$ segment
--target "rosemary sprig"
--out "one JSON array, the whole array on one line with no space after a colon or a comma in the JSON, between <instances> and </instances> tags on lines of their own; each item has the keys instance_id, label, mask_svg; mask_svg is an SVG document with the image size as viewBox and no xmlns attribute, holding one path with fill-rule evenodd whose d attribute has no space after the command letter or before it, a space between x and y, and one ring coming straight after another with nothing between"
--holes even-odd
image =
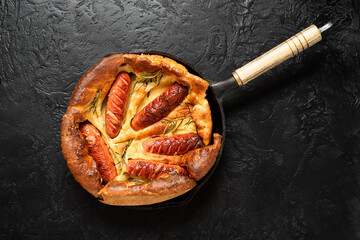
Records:
<instances>
[{"instance_id":1,"label":"rosemary sprig","mask_svg":"<svg viewBox=\"0 0 360 240\"><path fill-rule=\"evenodd\" d=\"M163 132L163 135L167 134L171 132L177 132L175 131L179 128L183 121L186 117L184 116L182 117L173 119L163 118L163 120L167 121L166 125ZM180 121L178 124L179 119Z\"/></svg>"},{"instance_id":2,"label":"rosemary sprig","mask_svg":"<svg viewBox=\"0 0 360 240\"><path fill-rule=\"evenodd\" d=\"M156 87L157 86L160 84L160 80L162 77L162 72L163 71L159 70L155 72L154 73L145 75L141 75L136 81L133 88L133 92L137 91L141 86L144 86L145 88L151 83L156 83Z\"/></svg>"},{"instance_id":3,"label":"rosemary sprig","mask_svg":"<svg viewBox=\"0 0 360 240\"><path fill-rule=\"evenodd\" d=\"M179 127L182 123L184 119L181 119L178 125L176 126L178 127L174 127L176 128L172 131L175 132L176 132Z\"/></svg>"},{"instance_id":4,"label":"rosemary sprig","mask_svg":"<svg viewBox=\"0 0 360 240\"><path fill-rule=\"evenodd\" d=\"M88 111L92 111L93 115L95 112L98 117L98 115L96 111L96 109L99 97L100 97L101 90L97 90L97 91L94 98L92 100L89 104L89 108Z\"/></svg>"},{"instance_id":5,"label":"rosemary sprig","mask_svg":"<svg viewBox=\"0 0 360 240\"><path fill-rule=\"evenodd\" d=\"M172 121L168 121L164 129L163 134L164 135L171 132L176 126L176 122Z\"/></svg>"},{"instance_id":6,"label":"rosemary sprig","mask_svg":"<svg viewBox=\"0 0 360 240\"><path fill-rule=\"evenodd\" d=\"M120 161L116 164L123 163L125 160L127 150L130 146L133 140L133 138L131 139L129 139L121 154L120 154L117 152L115 152L116 154L121 155L121 161Z\"/></svg>"}]
</instances>

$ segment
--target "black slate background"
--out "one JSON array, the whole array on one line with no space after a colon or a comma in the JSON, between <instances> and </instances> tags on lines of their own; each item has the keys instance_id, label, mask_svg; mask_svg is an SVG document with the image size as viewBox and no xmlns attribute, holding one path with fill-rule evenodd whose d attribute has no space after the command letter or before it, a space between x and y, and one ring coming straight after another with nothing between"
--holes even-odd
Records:
<instances>
[{"instance_id":1,"label":"black slate background","mask_svg":"<svg viewBox=\"0 0 360 240\"><path fill-rule=\"evenodd\" d=\"M220 1L214 0L190 1L184 0L92 1L0 0L0 143L1 156L0 179L0 239L360 239L360 56L360 2L356 0L298 0L284 1L266 0ZM98 202L77 184L68 170L61 152L60 141L61 116L65 113L69 98L79 78L105 55L112 52L126 52L138 49L157 50L174 54L192 64L212 83L229 77L232 71L306 27L313 23L321 24L331 19L336 24L320 43L241 89L232 91L225 100L227 137L222 158L213 176L189 204L183 207L151 211L141 211L104 205Z\"/></svg>"}]
</instances>

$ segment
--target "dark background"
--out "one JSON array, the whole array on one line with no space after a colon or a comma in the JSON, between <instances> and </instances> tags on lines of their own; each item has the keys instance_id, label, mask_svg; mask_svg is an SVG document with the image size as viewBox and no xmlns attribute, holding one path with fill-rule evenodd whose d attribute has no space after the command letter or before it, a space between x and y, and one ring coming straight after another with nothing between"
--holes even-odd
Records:
<instances>
[{"instance_id":1,"label":"dark background","mask_svg":"<svg viewBox=\"0 0 360 240\"><path fill-rule=\"evenodd\" d=\"M144 1L92 1L0 0L0 147L1 151L0 182L0 239L11 239L197 239L360 239L360 56L360 2L356 0L275 1L271 0L249 1L187 1L154 0ZM105 55L114 52L126 52L139 49L164 51L177 56L192 64L212 83L228 78L232 71L313 23L324 24L328 19L336 23L325 36L324 40L300 55L264 75L257 81L230 93L225 100L227 137L222 158L214 174L189 204L183 207L150 211L142 211L104 205L87 193L73 178L68 170L61 152L60 141L61 118L65 112L71 94L80 77Z\"/></svg>"}]
</instances>

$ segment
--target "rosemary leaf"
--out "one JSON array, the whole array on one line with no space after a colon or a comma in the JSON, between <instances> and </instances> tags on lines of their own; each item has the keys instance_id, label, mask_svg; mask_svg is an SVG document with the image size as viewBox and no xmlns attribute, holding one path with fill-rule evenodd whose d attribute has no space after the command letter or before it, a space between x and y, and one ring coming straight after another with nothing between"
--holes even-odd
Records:
<instances>
[{"instance_id":1,"label":"rosemary leaf","mask_svg":"<svg viewBox=\"0 0 360 240\"><path fill-rule=\"evenodd\" d=\"M93 115L95 112L98 117L98 115L96 111L97 104L100 96L101 90L97 90L97 91L94 98L92 100L89 104L89 110L87 111L92 111Z\"/></svg>"},{"instance_id":2,"label":"rosemary leaf","mask_svg":"<svg viewBox=\"0 0 360 240\"><path fill-rule=\"evenodd\" d=\"M190 118L187 123L184 124L187 125L188 125L194 121Z\"/></svg>"},{"instance_id":3,"label":"rosemary leaf","mask_svg":"<svg viewBox=\"0 0 360 240\"><path fill-rule=\"evenodd\" d=\"M121 161L117 163L120 164L118 163L123 163L125 160L127 150L130 146L133 140L133 138L131 139L129 139L126 146L124 148L121 154Z\"/></svg>"},{"instance_id":4,"label":"rosemary leaf","mask_svg":"<svg viewBox=\"0 0 360 240\"><path fill-rule=\"evenodd\" d=\"M173 131L176 126L176 122L170 122L171 124L169 125L171 125L169 129L165 134L172 132L173 132Z\"/></svg>"},{"instance_id":5,"label":"rosemary leaf","mask_svg":"<svg viewBox=\"0 0 360 240\"><path fill-rule=\"evenodd\" d=\"M136 81L133 88L133 92L134 92L141 88L141 86L144 86L145 88L151 83L156 83L156 87L157 86L160 84L160 80L162 76L162 72L163 71L159 70L157 72L150 74L146 75L142 75L136 79Z\"/></svg>"},{"instance_id":6,"label":"rosemary leaf","mask_svg":"<svg viewBox=\"0 0 360 240\"><path fill-rule=\"evenodd\" d=\"M160 83L160 80L162 77L163 76L161 70L160 73L156 76L155 80L156 78L156 85L157 87Z\"/></svg>"},{"instance_id":7,"label":"rosemary leaf","mask_svg":"<svg viewBox=\"0 0 360 240\"><path fill-rule=\"evenodd\" d=\"M167 132L167 129L170 123L170 121L167 121L166 125L164 129L163 134L164 136Z\"/></svg>"},{"instance_id":8,"label":"rosemary leaf","mask_svg":"<svg viewBox=\"0 0 360 240\"><path fill-rule=\"evenodd\" d=\"M148 79L152 79L156 77L156 76L160 74L158 73L161 73L161 70L157 70L159 71L149 74L145 75L141 75L142 78Z\"/></svg>"},{"instance_id":9,"label":"rosemary leaf","mask_svg":"<svg viewBox=\"0 0 360 240\"><path fill-rule=\"evenodd\" d=\"M165 118L161 119L166 121L166 125L164 129L163 134L164 135L171 132L174 132L179 128L183 121L183 120L187 118L184 116L182 117L177 118L173 119ZM178 124L177 121L180 121Z\"/></svg>"},{"instance_id":10,"label":"rosemary leaf","mask_svg":"<svg viewBox=\"0 0 360 240\"><path fill-rule=\"evenodd\" d=\"M182 123L184 119L181 119L179 123L175 129L174 128L173 132L176 132L179 127Z\"/></svg>"},{"instance_id":11,"label":"rosemary leaf","mask_svg":"<svg viewBox=\"0 0 360 240\"><path fill-rule=\"evenodd\" d=\"M127 144L123 150L121 157L122 157L122 161L124 161L126 154L127 149L129 148L133 140L133 138L129 140Z\"/></svg>"}]
</instances>

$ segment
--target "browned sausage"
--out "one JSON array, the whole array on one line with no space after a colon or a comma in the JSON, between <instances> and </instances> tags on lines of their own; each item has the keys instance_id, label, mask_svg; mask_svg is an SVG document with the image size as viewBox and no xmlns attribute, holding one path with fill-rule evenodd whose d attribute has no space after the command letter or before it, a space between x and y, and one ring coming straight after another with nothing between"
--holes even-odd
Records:
<instances>
[{"instance_id":1,"label":"browned sausage","mask_svg":"<svg viewBox=\"0 0 360 240\"><path fill-rule=\"evenodd\" d=\"M147 127L157 122L167 115L177 106L184 100L188 93L188 88L184 86L177 83L174 83L170 88L165 91L151 102L142 109L133 119L131 122L131 127L137 131Z\"/></svg>"},{"instance_id":2,"label":"browned sausage","mask_svg":"<svg viewBox=\"0 0 360 240\"><path fill-rule=\"evenodd\" d=\"M83 134L86 140L88 149L90 155L95 161L99 172L101 176L105 182L109 182L117 176L117 173L115 165L106 144L97 128L95 128L91 123L87 122L81 125L80 128L81 133Z\"/></svg>"},{"instance_id":3,"label":"browned sausage","mask_svg":"<svg viewBox=\"0 0 360 240\"><path fill-rule=\"evenodd\" d=\"M189 133L187 134L177 135L161 137L153 138L146 140L142 143L143 148L146 152L164 155L183 155L189 151L203 146L201 138L195 133Z\"/></svg>"},{"instance_id":4,"label":"browned sausage","mask_svg":"<svg viewBox=\"0 0 360 240\"><path fill-rule=\"evenodd\" d=\"M159 178L165 174L177 174L186 176L188 175L187 171L183 168L177 165L171 165L153 161L137 160L129 160L128 163L123 166L123 171L128 174L132 176L140 177L145 178L155 178L155 179Z\"/></svg>"},{"instance_id":5,"label":"browned sausage","mask_svg":"<svg viewBox=\"0 0 360 240\"><path fill-rule=\"evenodd\" d=\"M111 138L115 138L119 134L124 117L130 86L130 77L128 73L124 72L120 72L117 76L115 81L112 86L108 96L108 100L107 102L105 118L106 124L105 126L107 135Z\"/></svg>"}]
</instances>

